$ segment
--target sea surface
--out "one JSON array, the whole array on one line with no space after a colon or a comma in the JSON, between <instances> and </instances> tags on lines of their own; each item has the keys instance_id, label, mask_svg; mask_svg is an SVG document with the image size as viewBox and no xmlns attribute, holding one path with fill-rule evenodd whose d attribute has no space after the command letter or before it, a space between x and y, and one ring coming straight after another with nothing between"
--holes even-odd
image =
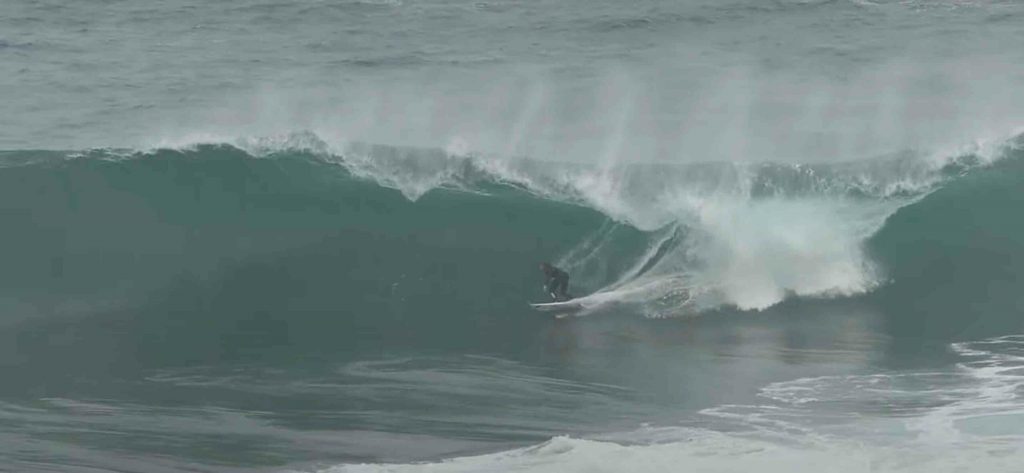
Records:
<instances>
[{"instance_id":1,"label":"sea surface","mask_svg":"<svg viewBox=\"0 0 1024 473\"><path fill-rule=\"evenodd\" d=\"M642 0L422 1L280 0L5 0L0 3L0 472L302 472L1020 472L1024 461L1024 3L980 0ZM546 260L568 271L582 310L557 319L528 306L546 300L538 264Z\"/></svg>"}]
</instances>

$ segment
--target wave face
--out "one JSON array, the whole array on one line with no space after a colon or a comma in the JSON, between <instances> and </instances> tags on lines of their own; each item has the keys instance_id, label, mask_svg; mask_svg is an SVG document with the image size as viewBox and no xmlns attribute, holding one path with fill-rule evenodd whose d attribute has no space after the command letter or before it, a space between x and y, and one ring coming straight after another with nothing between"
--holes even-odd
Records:
<instances>
[{"instance_id":1,"label":"wave face","mask_svg":"<svg viewBox=\"0 0 1024 473\"><path fill-rule=\"evenodd\" d=\"M97 150L84 153L5 152L0 170L4 260L10 262L0 272L4 306L71 312L151 301L153 297L230 307L277 305L290 310L341 311L371 327L382 327L426 309L501 313L541 297L535 263L551 259L571 272L574 292L585 294L588 307L624 306L648 316L681 316L722 308L765 309L792 296L816 298L864 294L891 281L907 286L936 287L931 268L944 263L943 278L969 271L991 274L1016 260L1022 232L1010 219L1021 174L1019 153L1012 140L993 155L965 154L939 159L905 156L846 164L818 165L754 164L643 165L604 167L452 156L442 151L362 145L331 153L314 137L298 135L281 147L252 142L140 153ZM1015 257L984 268L976 254L997 249ZM985 218L984 231L967 224Z\"/></svg>"}]
</instances>

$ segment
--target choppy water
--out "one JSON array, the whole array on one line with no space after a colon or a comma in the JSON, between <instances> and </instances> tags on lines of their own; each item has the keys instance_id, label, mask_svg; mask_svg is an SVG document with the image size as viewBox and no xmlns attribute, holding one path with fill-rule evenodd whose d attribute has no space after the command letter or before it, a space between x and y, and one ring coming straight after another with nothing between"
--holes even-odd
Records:
<instances>
[{"instance_id":1,"label":"choppy water","mask_svg":"<svg viewBox=\"0 0 1024 473\"><path fill-rule=\"evenodd\" d=\"M1024 157L1022 149L1024 8L1015 2L732 1L728 2L352 2L348 1L52 2L16 0L0 4L0 403L0 471L741 471L1016 471L1024 457L1024 312L1018 276L1024 269ZM569 270L585 311L558 321L532 311L526 303L543 299L536 263L545 259Z\"/></svg>"}]
</instances>

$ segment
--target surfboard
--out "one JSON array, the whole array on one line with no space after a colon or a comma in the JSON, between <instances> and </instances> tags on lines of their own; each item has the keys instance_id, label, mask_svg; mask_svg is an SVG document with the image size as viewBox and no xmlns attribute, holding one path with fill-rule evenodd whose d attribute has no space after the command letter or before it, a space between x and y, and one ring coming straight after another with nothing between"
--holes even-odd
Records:
<instances>
[{"instance_id":1,"label":"surfboard","mask_svg":"<svg viewBox=\"0 0 1024 473\"><path fill-rule=\"evenodd\" d=\"M566 314L577 312L584 309L583 304L574 298L573 300L547 303L531 303L530 306L541 312L556 312Z\"/></svg>"}]
</instances>

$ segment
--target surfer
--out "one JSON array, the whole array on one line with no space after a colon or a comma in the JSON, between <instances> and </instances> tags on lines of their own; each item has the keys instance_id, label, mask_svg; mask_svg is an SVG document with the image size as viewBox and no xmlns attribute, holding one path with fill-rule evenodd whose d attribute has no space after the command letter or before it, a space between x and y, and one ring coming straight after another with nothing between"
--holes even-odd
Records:
<instances>
[{"instance_id":1,"label":"surfer","mask_svg":"<svg viewBox=\"0 0 1024 473\"><path fill-rule=\"evenodd\" d=\"M568 288L569 274L561 269L555 267L549 263L545 262L540 264L540 268L543 272L545 276L545 290L550 294L554 301L564 301L572 299L572 296L567 293Z\"/></svg>"}]
</instances>

